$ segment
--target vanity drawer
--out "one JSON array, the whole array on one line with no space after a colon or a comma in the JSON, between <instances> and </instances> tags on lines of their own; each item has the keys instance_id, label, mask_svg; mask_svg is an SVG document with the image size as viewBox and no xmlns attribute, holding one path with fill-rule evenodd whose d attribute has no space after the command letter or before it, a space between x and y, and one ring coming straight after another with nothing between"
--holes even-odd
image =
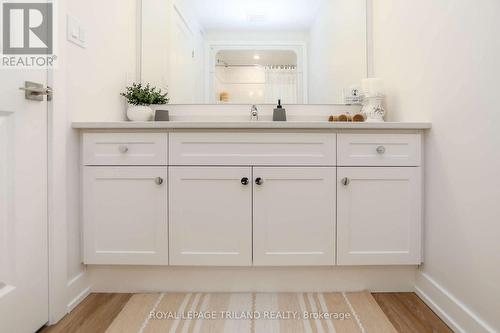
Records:
<instances>
[{"instance_id":1,"label":"vanity drawer","mask_svg":"<svg viewBox=\"0 0 500 333\"><path fill-rule=\"evenodd\" d=\"M130 132L122 132L118 133L83 133L83 161L85 165L128 165L132 166L137 165L167 165L168 133Z\"/></svg>"},{"instance_id":2,"label":"vanity drawer","mask_svg":"<svg viewBox=\"0 0 500 333\"><path fill-rule=\"evenodd\" d=\"M343 133L338 135L338 166L419 166L421 163L421 138L420 134L405 134L397 133L391 134Z\"/></svg>"},{"instance_id":3,"label":"vanity drawer","mask_svg":"<svg viewBox=\"0 0 500 333\"><path fill-rule=\"evenodd\" d=\"M307 166L336 166L336 135L332 133L243 133L228 132L224 133L206 132L171 133L169 141L169 157L170 165L284 165Z\"/></svg>"}]
</instances>

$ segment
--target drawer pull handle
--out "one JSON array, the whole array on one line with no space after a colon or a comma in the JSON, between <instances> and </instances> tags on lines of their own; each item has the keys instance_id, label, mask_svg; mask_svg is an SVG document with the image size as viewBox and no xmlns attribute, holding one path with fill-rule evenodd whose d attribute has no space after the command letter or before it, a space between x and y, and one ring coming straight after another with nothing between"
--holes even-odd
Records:
<instances>
[{"instance_id":1,"label":"drawer pull handle","mask_svg":"<svg viewBox=\"0 0 500 333\"><path fill-rule=\"evenodd\" d=\"M344 186L348 186L350 183L350 179L346 177L342 179L341 182Z\"/></svg>"},{"instance_id":2,"label":"drawer pull handle","mask_svg":"<svg viewBox=\"0 0 500 333\"><path fill-rule=\"evenodd\" d=\"M155 183L158 185L162 185L164 183L164 179L162 177L159 177L155 178Z\"/></svg>"},{"instance_id":3,"label":"drawer pull handle","mask_svg":"<svg viewBox=\"0 0 500 333\"><path fill-rule=\"evenodd\" d=\"M128 146L124 145L120 145L119 147L119 151L122 153L127 153L129 150Z\"/></svg>"},{"instance_id":4,"label":"drawer pull handle","mask_svg":"<svg viewBox=\"0 0 500 333\"><path fill-rule=\"evenodd\" d=\"M256 185L260 185L259 186L263 185L264 181L263 178L259 177L255 180Z\"/></svg>"},{"instance_id":5,"label":"drawer pull handle","mask_svg":"<svg viewBox=\"0 0 500 333\"><path fill-rule=\"evenodd\" d=\"M386 148L383 146L378 146L376 149L377 153L380 154L384 154L386 152Z\"/></svg>"},{"instance_id":6,"label":"drawer pull handle","mask_svg":"<svg viewBox=\"0 0 500 333\"><path fill-rule=\"evenodd\" d=\"M245 177L241 179L241 184L245 186L247 186L249 183L249 178Z\"/></svg>"}]
</instances>

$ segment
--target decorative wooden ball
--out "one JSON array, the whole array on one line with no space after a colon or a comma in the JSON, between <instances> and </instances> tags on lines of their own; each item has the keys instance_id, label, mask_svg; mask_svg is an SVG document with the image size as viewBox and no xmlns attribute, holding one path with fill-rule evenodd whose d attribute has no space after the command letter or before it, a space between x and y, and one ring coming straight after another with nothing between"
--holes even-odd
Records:
<instances>
[{"instance_id":1,"label":"decorative wooden ball","mask_svg":"<svg viewBox=\"0 0 500 333\"><path fill-rule=\"evenodd\" d=\"M344 114L342 114L338 116L338 121L341 122L347 122L348 120L348 116Z\"/></svg>"},{"instance_id":2,"label":"decorative wooden ball","mask_svg":"<svg viewBox=\"0 0 500 333\"><path fill-rule=\"evenodd\" d=\"M365 118L363 114L359 113L353 116L353 122L364 122L365 120Z\"/></svg>"}]
</instances>

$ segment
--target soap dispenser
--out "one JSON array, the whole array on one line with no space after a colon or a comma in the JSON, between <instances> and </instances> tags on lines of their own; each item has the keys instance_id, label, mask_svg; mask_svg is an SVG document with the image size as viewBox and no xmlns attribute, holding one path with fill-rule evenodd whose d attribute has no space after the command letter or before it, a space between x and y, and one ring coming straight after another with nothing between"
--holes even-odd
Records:
<instances>
[{"instance_id":1,"label":"soap dispenser","mask_svg":"<svg viewBox=\"0 0 500 333\"><path fill-rule=\"evenodd\" d=\"M278 104L273 113L273 121L286 121L286 110L282 107L281 102L281 100L278 100Z\"/></svg>"}]
</instances>

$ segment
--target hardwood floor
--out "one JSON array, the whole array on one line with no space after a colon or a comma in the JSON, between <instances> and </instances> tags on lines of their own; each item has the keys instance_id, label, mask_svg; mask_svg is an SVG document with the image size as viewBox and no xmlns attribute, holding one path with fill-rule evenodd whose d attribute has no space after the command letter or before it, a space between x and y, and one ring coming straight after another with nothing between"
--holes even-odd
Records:
<instances>
[{"instance_id":1,"label":"hardwood floor","mask_svg":"<svg viewBox=\"0 0 500 333\"><path fill-rule=\"evenodd\" d=\"M98 333L105 332L115 318L120 312L133 294L91 294L69 314L66 316L56 325L49 327L42 328L38 333Z\"/></svg>"},{"instance_id":2,"label":"hardwood floor","mask_svg":"<svg viewBox=\"0 0 500 333\"><path fill-rule=\"evenodd\" d=\"M413 293L378 293L372 294L377 302L398 332L411 333L444 333L453 332L419 297Z\"/></svg>"},{"instance_id":3,"label":"hardwood floor","mask_svg":"<svg viewBox=\"0 0 500 333\"><path fill-rule=\"evenodd\" d=\"M415 293L376 293L372 295L398 332L403 333L454 333ZM133 294L91 294L74 310L56 325L54 326L42 328L38 333L103 333L119 313Z\"/></svg>"}]
</instances>

